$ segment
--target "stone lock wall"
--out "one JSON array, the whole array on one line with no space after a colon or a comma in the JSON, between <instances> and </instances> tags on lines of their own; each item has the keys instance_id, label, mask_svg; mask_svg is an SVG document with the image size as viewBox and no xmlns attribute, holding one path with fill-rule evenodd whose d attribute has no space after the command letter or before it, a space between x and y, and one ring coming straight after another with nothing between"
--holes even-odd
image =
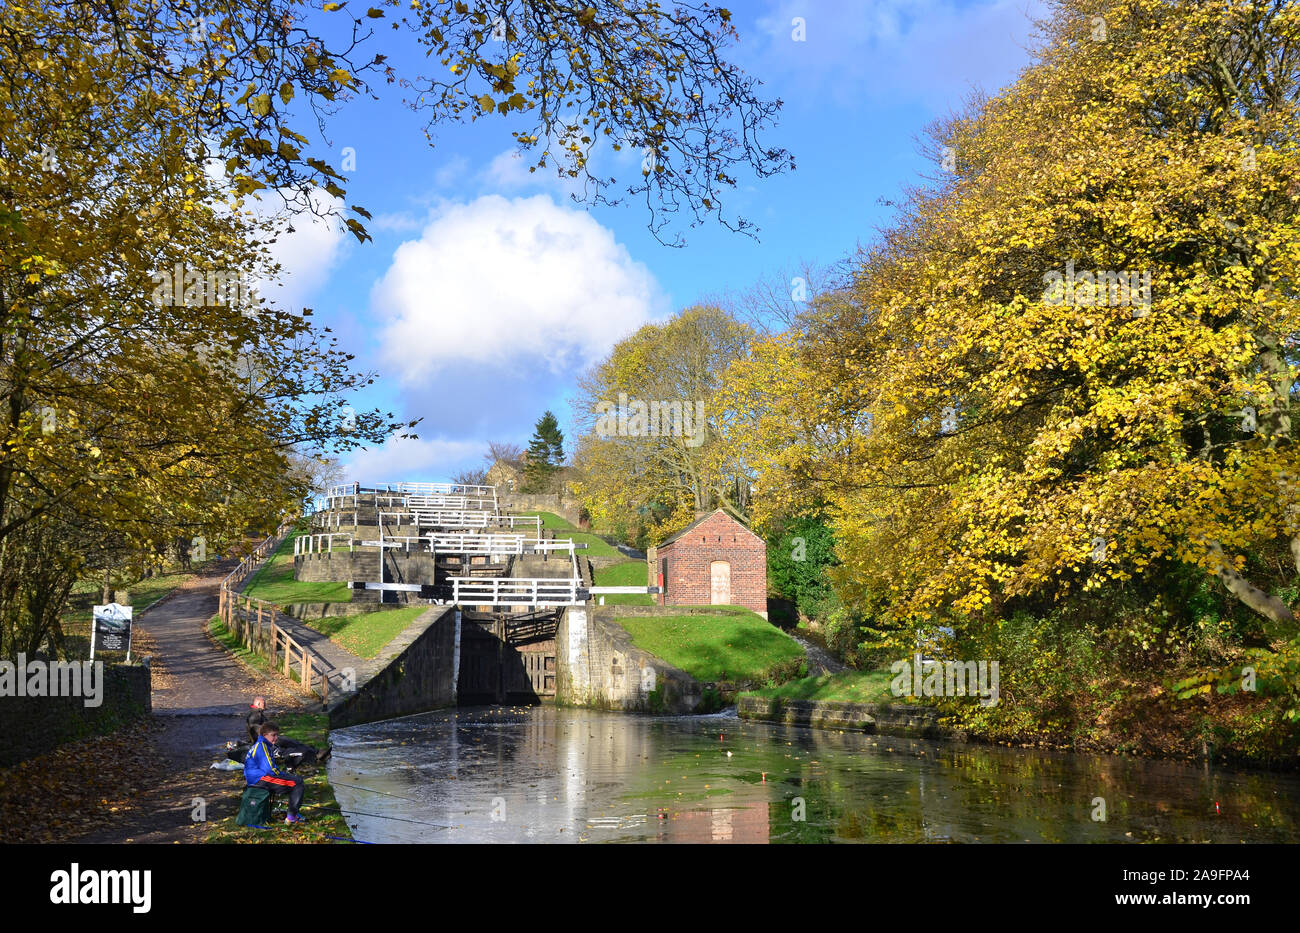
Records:
<instances>
[{"instance_id":1,"label":"stone lock wall","mask_svg":"<svg viewBox=\"0 0 1300 933\"><path fill-rule=\"evenodd\" d=\"M664 605L703 605L711 603L711 564L716 560L730 563L731 604L745 607L767 616L767 570L765 541L719 510L676 540L656 548L660 571L666 562Z\"/></svg>"},{"instance_id":2,"label":"stone lock wall","mask_svg":"<svg viewBox=\"0 0 1300 933\"><path fill-rule=\"evenodd\" d=\"M357 671L357 690L331 703L328 713L330 728L337 728L418 713L452 705L456 702L456 683L459 644L458 613L452 606L434 606L417 618L374 659Z\"/></svg>"},{"instance_id":3,"label":"stone lock wall","mask_svg":"<svg viewBox=\"0 0 1300 933\"><path fill-rule=\"evenodd\" d=\"M703 700L704 686L689 675L632 644L631 636L613 620L612 612L575 606L564 611L558 626L556 642L557 666L556 703L609 710L683 714L694 712Z\"/></svg>"}]
</instances>

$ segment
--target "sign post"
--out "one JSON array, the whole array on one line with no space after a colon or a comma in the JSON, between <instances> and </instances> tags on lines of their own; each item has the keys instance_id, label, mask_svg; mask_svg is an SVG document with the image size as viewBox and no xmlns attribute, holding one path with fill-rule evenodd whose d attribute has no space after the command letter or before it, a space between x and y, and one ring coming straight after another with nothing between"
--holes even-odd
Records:
<instances>
[{"instance_id":1,"label":"sign post","mask_svg":"<svg viewBox=\"0 0 1300 933\"><path fill-rule=\"evenodd\" d=\"M126 650L126 661L130 661L133 607L114 603L92 607L93 616L90 657L93 661L96 645L102 650Z\"/></svg>"}]
</instances>

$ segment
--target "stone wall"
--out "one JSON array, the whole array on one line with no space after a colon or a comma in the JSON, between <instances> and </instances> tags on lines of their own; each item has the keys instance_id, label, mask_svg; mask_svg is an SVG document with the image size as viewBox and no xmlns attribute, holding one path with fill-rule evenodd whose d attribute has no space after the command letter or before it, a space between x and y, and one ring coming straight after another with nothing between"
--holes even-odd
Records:
<instances>
[{"instance_id":1,"label":"stone wall","mask_svg":"<svg viewBox=\"0 0 1300 933\"><path fill-rule=\"evenodd\" d=\"M557 664L556 703L617 711L637 711L684 715L696 711L703 699L704 686L684 672L632 644L631 637L605 609L569 608L563 614L559 623L556 641Z\"/></svg>"},{"instance_id":2,"label":"stone wall","mask_svg":"<svg viewBox=\"0 0 1300 933\"><path fill-rule=\"evenodd\" d=\"M331 704L328 712L330 728L338 728L423 712L456 704L459 639L459 614L452 606L434 606L421 615L388 645L377 658L366 663L357 673L357 690Z\"/></svg>"},{"instance_id":3,"label":"stone wall","mask_svg":"<svg viewBox=\"0 0 1300 933\"><path fill-rule=\"evenodd\" d=\"M0 744L0 765L9 766L47 752L63 743L114 731L127 722L151 714L151 671L146 663L103 664L101 701L97 707L86 706L84 696L0 696L0 734L4 739Z\"/></svg>"},{"instance_id":4,"label":"stone wall","mask_svg":"<svg viewBox=\"0 0 1300 933\"><path fill-rule=\"evenodd\" d=\"M787 700L753 696L741 696L737 703L738 717L745 719L770 721L821 728L900 736L931 738L946 737L950 733L940 725L938 710L910 704L873 704L827 701Z\"/></svg>"}]
</instances>

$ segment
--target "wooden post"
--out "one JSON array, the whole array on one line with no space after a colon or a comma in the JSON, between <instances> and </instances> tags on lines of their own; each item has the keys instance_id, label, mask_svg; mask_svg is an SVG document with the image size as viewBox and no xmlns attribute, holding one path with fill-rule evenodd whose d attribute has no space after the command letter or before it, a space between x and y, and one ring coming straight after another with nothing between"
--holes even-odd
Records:
<instances>
[{"instance_id":1,"label":"wooden post","mask_svg":"<svg viewBox=\"0 0 1300 933\"><path fill-rule=\"evenodd\" d=\"M285 636L284 667L284 677L290 678L290 672L292 656L292 641L286 631Z\"/></svg>"},{"instance_id":2,"label":"wooden post","mask_svg":"<svg viewBox=\"0 0 1300 933\"><path fill-rule=\"evenodd\" d=\"M312 661L311 657L307 655L305 648L303 654L302 669L303 673L304 687L310 692L312 679Z\"/></svg>"}]
</instances>

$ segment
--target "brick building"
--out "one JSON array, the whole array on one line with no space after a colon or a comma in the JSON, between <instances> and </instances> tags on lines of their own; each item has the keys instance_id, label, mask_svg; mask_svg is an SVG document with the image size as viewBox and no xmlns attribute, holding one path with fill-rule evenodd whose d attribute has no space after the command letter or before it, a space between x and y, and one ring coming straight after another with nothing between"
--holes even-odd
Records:
<instances>
[{"instance_id":1,"label":"brick building","mask_svg":"<svg viewBox=\"0 0 1300 933\"><path fill-rule=\"evenodd\" d=\"M742 524L720 509L699 518L690 525L670 536L653 551L659 586L663 588L660 605L690 605L729 604L747 607L767 617L767 575L765 542Z\"/></svg>"}]
</instances>

